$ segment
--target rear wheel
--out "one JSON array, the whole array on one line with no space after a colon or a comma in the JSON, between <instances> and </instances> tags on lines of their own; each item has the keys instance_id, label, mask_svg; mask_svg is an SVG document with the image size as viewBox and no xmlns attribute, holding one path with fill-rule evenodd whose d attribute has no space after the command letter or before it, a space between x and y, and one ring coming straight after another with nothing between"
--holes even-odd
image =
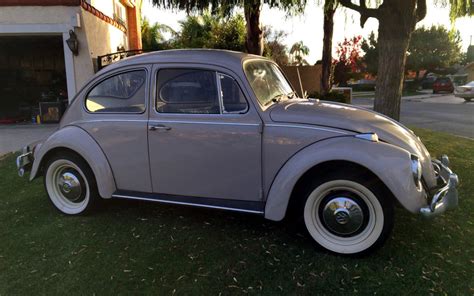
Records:
<instances>
[{"instance_id":1,"label":"rear wheel","mask_svg":"<svg viewBox=\"0 0 474 296\"><path fill-rule=\"evenodd\" d=\"M68 215L75 215L82 214L91 210L97 204L98 196L98 192L97 187L93 173L89 166L82 158L75 154L68 152L55 155L48 160L45 167L44 182L44 186L53 205L61 212Z\"/></svg>"},{"instance_id":2,"label":"rear wheel","mask_svg":"<svg viewBox=\"0 0 474 296\"><path fill-rule=\"evenodd\" d=\"M349 255L360 255L371 251L382 245L389 235L393 226L393 205L389 196L384 196L384 191L380 189L380 184L370 185L364 180L347 176L338 176L312 184L308 190L303 212L305 226L312 237L320 246L332 252Z\"/></svg>"}]
</instances>

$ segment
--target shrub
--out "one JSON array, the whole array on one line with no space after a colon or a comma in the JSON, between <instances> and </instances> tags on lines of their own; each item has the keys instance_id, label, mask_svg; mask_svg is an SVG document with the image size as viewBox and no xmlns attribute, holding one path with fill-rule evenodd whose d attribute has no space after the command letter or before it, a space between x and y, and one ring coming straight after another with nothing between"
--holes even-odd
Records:
<instances>
[{"instance_id":1,"label":"shrub","mask_svg":"<svg viewBox=\"0 0 474 296\"><path fill-rule=\"evenodd\" d=\"M321 94L317 92L310 93L309 92L308 97L312 98L316 98L322 100L336 102L349 104L351 103L350 98L349 98L338 92L336 92L332 91L334 92L329 92L329 93L325 95L321 95Z\"/></svg>"}]
</instances>

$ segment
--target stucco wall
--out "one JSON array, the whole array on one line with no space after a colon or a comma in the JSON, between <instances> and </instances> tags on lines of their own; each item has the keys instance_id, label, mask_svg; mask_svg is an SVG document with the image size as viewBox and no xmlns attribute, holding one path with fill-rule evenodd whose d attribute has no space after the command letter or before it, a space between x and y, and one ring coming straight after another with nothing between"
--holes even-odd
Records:
<instances>
[{"instance_id":1,"label":"stucco wall","mask_svg":"<svg viewBox=\"0 0 474 296\"><path fill-rule=\"evenodd\" d=\"M0 24L71 24L71 16L75 13L79 11L79 7L59 6L9 6L0 8Z\"/></svg>"},{"instance_id":2,"label":"stucco wall","mask_svg":"<svg viewBox=\"0 0 474 296\"><path fill-rule=\"evenodd\" d=\"M100 19L89 12L84 10L83 9L81 14L82 24L81 28L76 30L79 40L81 48L80 49L81 54L75 57L76 73L76 81L77 89L80 89L84 84L94 73L93 59L98 56L107 54L118 51L116 47L123 46L128 50L128 45L126 33L112 25ZM83 54L85 51L87 55Z\"/></svg>"}]
</instances>

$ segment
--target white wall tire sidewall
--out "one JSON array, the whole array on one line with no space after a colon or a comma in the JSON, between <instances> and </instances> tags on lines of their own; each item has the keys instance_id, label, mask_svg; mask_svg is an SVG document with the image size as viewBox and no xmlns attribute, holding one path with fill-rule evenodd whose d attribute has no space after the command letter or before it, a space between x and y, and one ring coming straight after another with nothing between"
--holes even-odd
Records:
<instances>
[{"instance_id":1,"label":"white wall tire sidewall","mask_svg":"<svg viewBox=\"0 0 474 296\"><path fill-rule=\"evenodd\" d=\"M307 230L315 241L324 248L333 252L343 254L356 254L365 251L375 244L382 234L384 226L384 212L381 204L375 195L366 187L357 182L346 180L332 180L324 183L315 188L309 195L306 201L304 209L304 220ZM322 223L318 213L319 206L326 195L333 190L348 190L358 195L367 204L369 215L369 220L364 230L360 233L352 237L344 237L338 236L328 231Z\"/></svg>"},{"instance_id":2,"label":"white wall tire sidewall","mask_svg":"<svg viewBox=\"0 0 474 296\"><path fill-rule=\"evenodd\" d=\"M60 211L65 214L72 215L76 215L81 213L88 207L90 200L90 188L89 183L85 175L81 169L73 162L69 160L65 159L57 159L50 164L47 169L45 176L45 186L49 197L51 201L56 207ZM68 166L74 168L81 176L85 183L86 193L84 200L78 203L74 203L68 200L61 196L58 189L55 185L55 174L62 166Z\"/></svg>"}]
</instances>

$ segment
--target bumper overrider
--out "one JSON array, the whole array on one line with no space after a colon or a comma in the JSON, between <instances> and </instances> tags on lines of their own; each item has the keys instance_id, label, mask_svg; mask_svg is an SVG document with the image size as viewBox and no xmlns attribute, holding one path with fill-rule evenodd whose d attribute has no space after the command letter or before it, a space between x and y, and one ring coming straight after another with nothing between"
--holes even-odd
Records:
<instances>
[{"instance_id":1,"label":"bumper overrider","mask_svg":"<svg viewBox=\"0 0 474 296\"><path fill-rule=\"evenodd\" d=\"M434 190L428 194L429 196L428 200L429 202L428 206L420 208L420 213L422 217L429 218L437 216L450 209L456 208L458 204L458 193L456 188L459 182L458 177L449 167L449 158L445 155L443 155L440 160L433 160L433 166L438 179L438 185L435 190Z\"/></svg>"},{"instance_id":2,"label":"bumper overrider","mask_svg":"<svg viewBox=\"0 0 474 296\"><path fill-rule=\"evenodd\" d=\"M17 157L16 162L18 173L20 177L24 176L25 172L31 170L31 168L33 161L33 153L28 146L27 146L23 148L22 153L21 155Z\"/></svg>"}]
</instances>

